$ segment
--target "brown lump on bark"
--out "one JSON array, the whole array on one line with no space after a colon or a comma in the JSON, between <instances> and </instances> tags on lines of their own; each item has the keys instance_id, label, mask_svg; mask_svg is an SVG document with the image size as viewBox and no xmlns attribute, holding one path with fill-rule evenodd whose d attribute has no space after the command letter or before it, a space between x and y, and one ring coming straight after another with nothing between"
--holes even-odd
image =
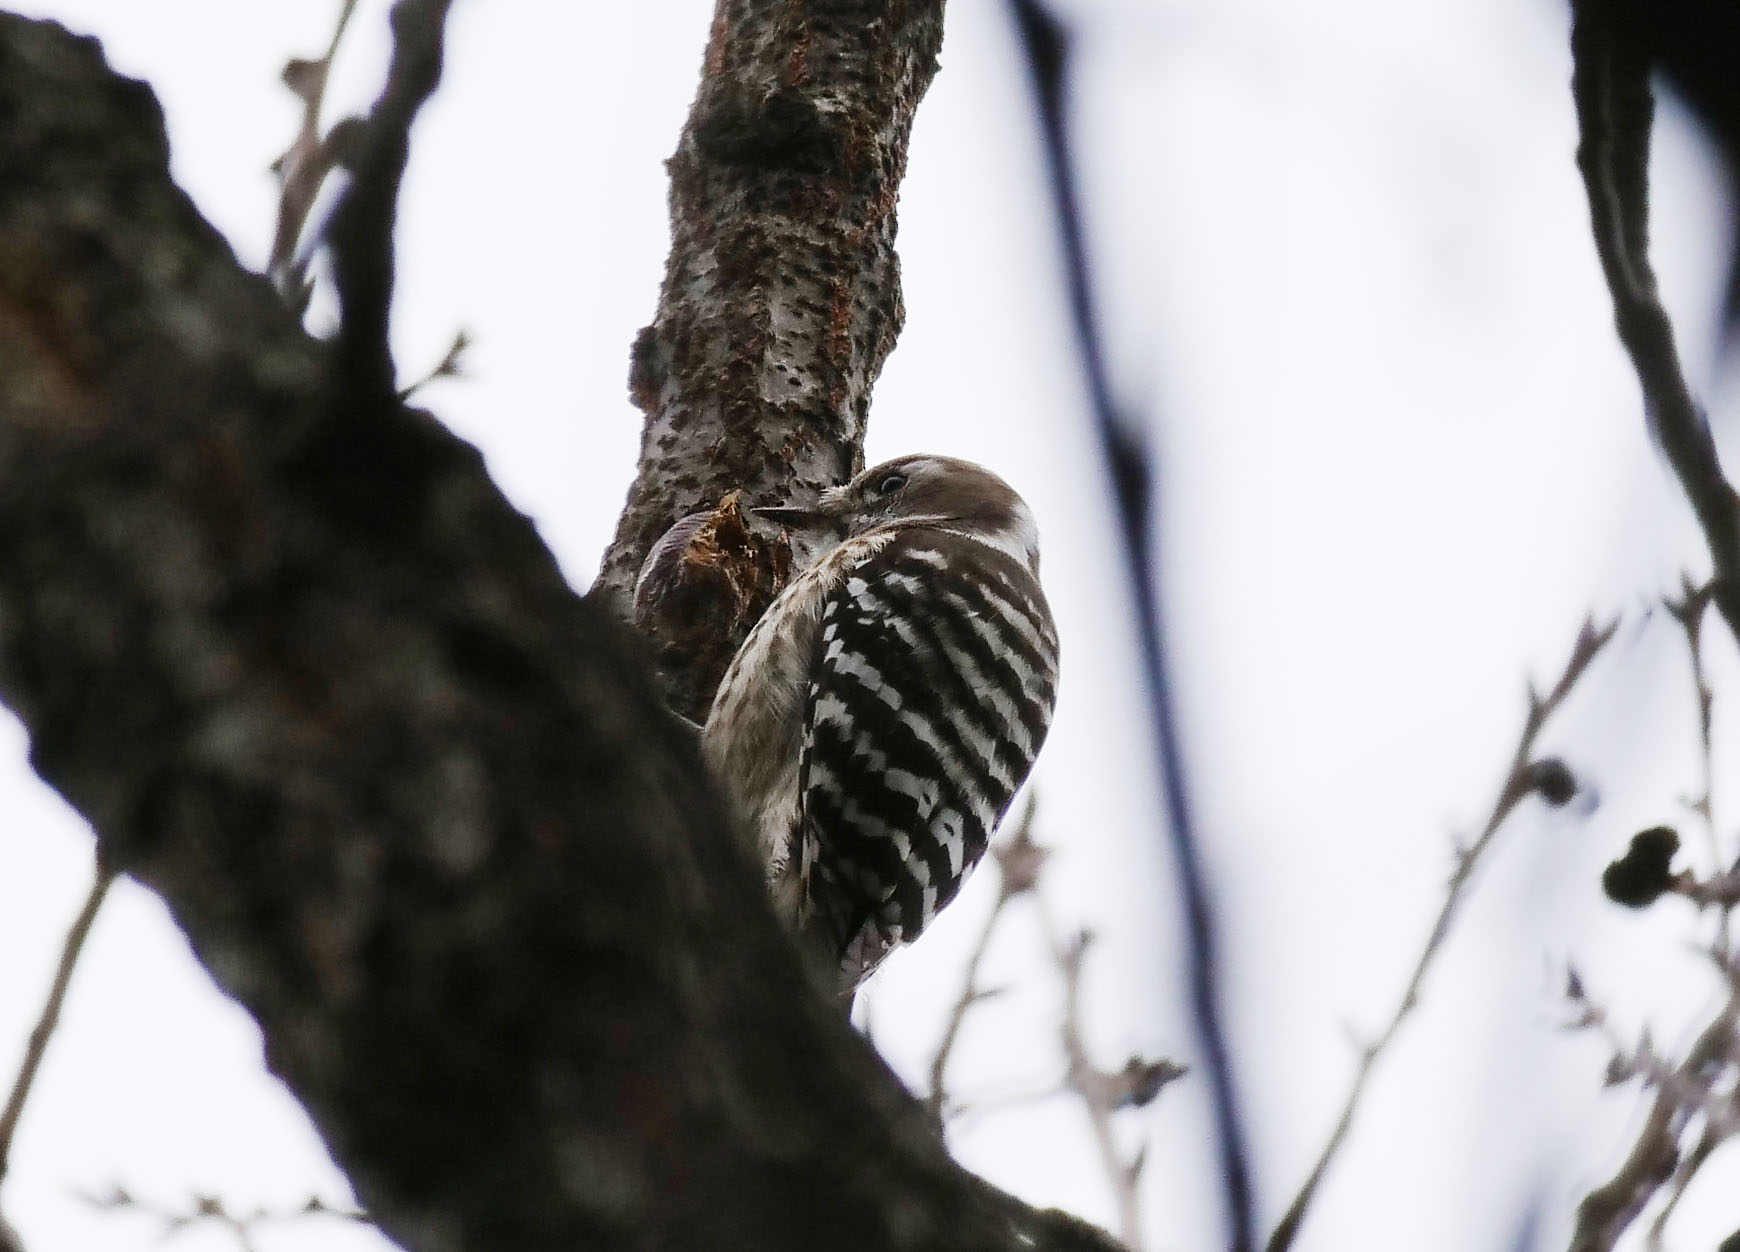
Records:
<instances>
[{"instance_id":1,"label":"brown lump on bark","mask_svg":"<svg viewBox=\"0 0 1740 1252\"><path fill-rule=\"evenodd\" d=\"M671 708L693 721L703 723L716 689L745 634L789 581L793 562L791 544L784 534L768 540L752 528L741 504L741 492L729 492L716 508L689 514L670 527L658 541L643 566L634 591L634 622L653 646L659 669L666 680Z\"/></svg>"}]
</instances>

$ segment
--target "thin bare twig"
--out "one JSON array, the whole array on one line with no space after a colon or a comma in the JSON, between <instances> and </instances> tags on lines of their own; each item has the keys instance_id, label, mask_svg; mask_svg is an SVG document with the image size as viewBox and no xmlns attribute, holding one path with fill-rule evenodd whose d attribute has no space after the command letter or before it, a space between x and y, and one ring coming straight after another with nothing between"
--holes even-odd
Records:
<instances>
[{"instance_id":1,"label":"thin bare twig","mask_svg":"<svg viewBox=\"0 0 1740 1252\"><path fill-rule=\"evenodd\" d=\"M1086 957L1095 936L1085 928L1062 940L1041 895L1036 893L1035 900L1043 931L1064 985L1065 997L1059 1032L1067 1066L1063 1086L1079 1099L1087 1113L1099 1158L1112 1190L1119 1217L1119 1237L1134 1252L1144 1247L1139 1185L1146 1158L1145 1147L1128 1158L1119 1147L1112 1119L1119 1110L1147 1106L1165 1087L1188 1071L1165 1058L1154 1062L1133 1055L1119 1071L1105 1071L1093 1062L1084 1038L1082 1000Z\"/></svg>"},{"instance_id":2,"label":"thin bare twig","mask_svg":"<svg viewBox=\"0 0 1740 1252\"><path fill-rule=\"evenodd\" d=\"M1335 1126L1312 1169L1269 1240L1266 1252L1282 1252L1291 1246L1327 1172L1343 1146L1376 1065L1418 1003L1422 985L1443 946L1480 861L1503 824L1523 799L1537 792L1550 803L1565 803L1575 791L1574 781L1565 766L1553 758L1537 759L1534 754L1537 736L1617 629L1617 622L1601 627L1586 619L1561 677L1543 698L1531 685L1528 694L1528 712L1512 761L1484 829L1472 845L1459 851L1443 902L1397 1006L1379 1036L1362 1051L1355 1076Z\"/></svg>"},{"instance_id":3,"label":"thin bare twig","mask_svg":"<svg viewBox=\"0 0 1740 1252\"><path fill-rule=\"evenodd\" d=\"M1082 1037L1080 1007L1083 963L1092 936L1084 930L1076 942L1060 954L1065 975L1066 1001L1063 1028L1070 1085L1082 1098L1089 1117L1102 1167L1113 1182L1119 1217L1119 1237L1133 1250L1143 1246L1139 1183L1145 1155L1141 1150L1130 1160L1124 1158L1113 1132L1111 1114L1115 1106L1106 1099L1098 1071L1090 1063Z\"/></svg>"},{"instance_id":4,"label":"thin bare twig","mask_svg":"<svg viewBox=\"0 0 1740 1252\"><path fill-rule=\"evenodd\" d=\"M23 1060L4 1109L0 1114L0 1180L4 1179L8 1168L11 1145L28 1096L58 1022L72 976L97 914L116 876L116 871L99 856L94 882L80 911L69 930L50 991L36 1025L31 1033Z\"/></svg>"},{"instance_id":5,"label":"thin bare twig","mask_svg":"<svg viewBox=\"0 0 1740 1252\"><path fill-rule=\"evenodd\" d=\"M1686 579L1680 599L1665 605L1684 633L1696 697L1703 771L1702 794L1685 802L1707 826L1712 867L1704 876L1690 869L1671 875L1669 861L1679 845L1672 828L1656 827L1635 837L1625 859L1610 867L1603 881L1610 897L1632 907L1646 907L1662 894L1677 893L1700 907L1718 909L1719 925L1706 951L1728 983L1729 996L1678 1064L1658 1056L1647 1030L1635 1046L1622 1042L1573 970L1566 995L1579 1012L1572 1029L1600 1029L1613 1049L1607 1080L1615 1084L1638 1076L1657 1093L1627 1156L1607 1182L1591 1190L1578 1205L1571 1252L1609 1252L1655 1196L1665 1188L1667 1198L1649 1226L1645 1246L1659 1252L1666 1226L1695 1177L1717 1148L1740 1132L1740 1113L1728 1076L1740 1069L1740 977L1731 948L1730 912L1740 901L1740 874L1728 869L1714 818L1712 739L1713 694L1707 681L1702 652L1702 614L1715 595L1710 587L1696 588ZM1697 1118L1703 1122L1698 1141L1682 1154L1679 1140ZM1629 865L1632 871L1621 888L1615 872Z\"/></svg>"},{"instance_id":6,"label":"thin bare twig","mask_svg":"<svg viewBox=\"0 0 1740 1252\"><path fill-rule=\"evenodd\" d=\"M373 1219L362 1209L331 1205L313 1195L303 1204L294 1210L274 1210L261 1207L242 1213L233 1212L220 1196L194 1195L188 1208L176 1209L139 1199L120 1186L116 1186L104 1196L86 1195L85 1200L100 1210L137 1212L161 1223L161 1237L166 1239L201 1226L217 1225L230 1233L235 1239L241 1252L256 1252L254 1233L262 1226L303 1222L316 1217L327 1217L356 1224L373 1226Z\"/></svg>"},{"instance_id":7,"label":"thin bare twig","mask_svg":"<svg viewBox=\"0 0 1740 1252\"><path fill-rule=\"evenodd\" d=\"M1684 1155L1675 1170L1669 1195L1662 1208L1650 1225L1646 1245L1648 1252L1663 1252L1663 1240L1666 1224L1677 1210L1678 1206L1696 1175L1716 1149L1734 1135L1734 1128L1730 1117L1719 1123L1713 1122L1704 1129L1692 1151Z\"/></svg>"},{"instance_id":8,"label":"thin bare twig","mask_svg":"<svg viewBox=\"0 0 1740 1252\"><path fill-rule=\"evenodd\" d=\"M952 1007L930 1067L930 1091L925 1103L939 1123L945 1118L947 1096L945 1081L947 1068L970 1010L999 993L978 987L978 972L998 921L1011 899L1032 889L1049 851L1031 840L1035 801L1031 793L1011 835L992 848L992 855L999 868L999 894L981 930L964 972L961 992Z\"/></svg>"},{"instance_id":9,"label":"thin bare twig","mask_svg":"<svg viewBox=\"0 0 1740 1252\"><path fill-rule=\"evenodd\" d=\"M1730 980L1730 995L1714 1019L1702 1030L1679 1065L1669 1065L1657 1057L1647 1035L1629 1051L1616 1041L1603 1011L1584 992L1580 979L1573 975L1567 994L1583 1013L1573 1028L1600 1028L1616 1047L1609 1074L1614 1082L1638 1075L1656 1089L1656 1096L1626 1159L1605 1184L1591 1190L1578 1205L1569 1252L1610 1252L1628 1227L1663 1185L1674 1185L1673 1200L1683 1191L1703 1159L1696 1153L1682 1162L1678 1142L1692 1118L1711 1114L1713 1091L1722 1072L1734 1064L1740 1043L1740 985ZM1708 1116L1709 1128L1730 1119Z\"/></svg>"},{"instance_id":10,"label":"thin bare twig","mask_svg":"<svg viewBox=\"0 0 1740 1252\"><path fill-rule=\"evenodd\" d=\"M343 162L346 145L353 138L356 119L345 119L323 137L319 124L329 75L337 51L358 0L344 0L326 55L316 61L294 59L284 67L283 82L303 103L303 115L297 135L273 167L280 184L278 215L267 271L277 290L299 314L306 310L312 287L308 274L312 254L298 248L309 215L330 173Z\"/></svg>"},{"instance_id":11,"label":"thin bare twig","mask_svg":"<svg viewBox=\"0 0 1740 1252\"><path fill-rule=\"evenodd\" d=\"M985 1118L1036 1105L1071 1093L1066 1082L1060 1079L1039 1086L980 1092L951 1098L948 1110L948 1126L951 1131L959 1131Z\"/></svg>"},{"instance_id":12,"label":"thin bare twig","mask_svg":"<svg viewBox=\"0 0 1740 1252\"><path fill-rule=\"evenodd\" d=\"M1040 909L1049 944L1065 984L1065 1004L1060 1026L1067 1067L1066 1086L1079 1096L1086 1111L1102 1166L1110 1183L1118 1212L1118 1231L1121 1241L1134 1252L1143 1247L1139 1181L1145 1154L1139 1151L1133 1159L1125 1160L1110 1122L1115 1106L1108 1098L1103 1077L1087 1055L1081 1027L1081 997L1083 965L1093 938L1091 931L1082 930L1066 942L1059 942L1047 912Z\"/></svg>"},{"instance_id":13,"label":"thin bare twig","mask_svg":"<svg viewBox=\"0 0 1740 1252\"><path fill-rule=\"evenodd\" d=\"M1671 600L1665 605L1684 633L1697 707L1702 777L1700 794L1687 804L1701 819L1709 847L1711 875L1704 884L1711 894L1691 897L1702 903L1720 903L1715 944L1718 950L1725 952L1730 942L1730 909L1740 896L1723 900L1722 886L1740 887L1735 875L1722 874L1727 862L1714 814L1713 711L1714 695L1709 685L1703 657L1703 613L1715 596L1711 583L1697 588L1682 574L1682 595L1677 601Z\"/></svg>"},{"instance_id":14,"label":"thin bare twig","mask_svg":"<svg viewBox=\"0 0 1740 1252\"><path fill-rule=\"evenodd\" d=\"M1713 600L1713 583L1695 587L1689 578L1682 574L1682 592L1679 599L1666 601L1665 606L1685 635L1698 716L1702 774L1700 795L1687 799L1687 804L1702 820L1709 840L1713 868L1721 869L1723 862L1713 811L1713 751L1712 747L1713 693L1709 686L1703 661L1702 626L1704 611Z\"/></svg>"},{"instance_id":15,"label":"thin bare twig","mask_svg":"<svg viewBox=\"0 0 1740 1252\"><path fill-rule=\"evenodd\" d=\"M930 1066L930 1091L925 1101L933 1116L940 1122L951 1112L945 1084L946 1070L970 1010L998 994L997 990L979 988L977 980L978 971L996 924L1012 896L1001 891L982 929L964 971L961 993L952 1007L941 1039Z\"/></svg>"},{"instance_id":16,"label":"thin bare twig","mask_svg":"<svg viewBox=\"0 0 1740 1252\"><path fill-rule=\"evenodd\" d=\"M1064 1093L1082 1102L1118 1209L1120 1238L1125 1247L1140 1251L1142 1234L1138 1188L1145 1154L1126 1159L1118 1145L1111 1118L1122 1109L1145 1107L1169 1084L1187 1071L1169 1060L1150 1061L1134 1056L1118 1071L1104 1071L1093 1063L1085 1043L1082 1022L1083 970L1091 936L1086 930L1061 941L1039 890L1041 875L1051 852L1031 838L1035 807L1031 797L1010 835L991 849L1000 871L999 895L981 930L931 1066L931 1091L926 1101L936 1117L957 1128L965 1118L1038 1102ZM1061 1079L1006 1095L962 1100L949 1097L945 1080L947 1067L968 1015L998 993L979 987L978 971L1000 917L1014 898L1031 895L1043 936L1063 983L1064 1001L1059 1027L1066 1068Z\"/></svg>"},{"instance_id":17,"label":"thin bare twig","mask_svg":"<svg viewBox=\"0 0 1740 1252\"><path fill-rule=\"evenodd\" d=\"M465 371L465 357L471 345L470 335L462 328L456 334L447 351L439 363L422 377L399 391L398 397L401 402L409 401L414 394L438 379L461 377Z\"/></svg>"}]
</instances>

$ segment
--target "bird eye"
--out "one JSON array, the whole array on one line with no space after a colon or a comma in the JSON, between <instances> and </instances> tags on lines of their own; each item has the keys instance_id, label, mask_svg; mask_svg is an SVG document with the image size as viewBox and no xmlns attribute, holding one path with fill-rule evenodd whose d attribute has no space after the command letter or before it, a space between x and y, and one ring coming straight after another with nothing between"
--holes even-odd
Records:
<instances>
[{"instance_id":1,"label":"bird eye","mask_svg":"<svg viewBox=\"0 0 1740 1252\"><path fill-rule=\"evenodd\" d=\"M906 486L908 481L907 475L898 472L885 475L879 480L874 489L878 496L888 496L900 490Z\"/></svg>"}]
</instances>

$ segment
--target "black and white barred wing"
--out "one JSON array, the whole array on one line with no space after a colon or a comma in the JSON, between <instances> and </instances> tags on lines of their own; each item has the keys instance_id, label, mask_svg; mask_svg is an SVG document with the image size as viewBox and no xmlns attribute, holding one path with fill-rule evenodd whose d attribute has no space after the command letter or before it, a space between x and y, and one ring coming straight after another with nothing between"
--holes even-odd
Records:
<instances>
[{"instance_id":1,"label":"black and white barred wing","mask_svg":"<svg viewBox=\"0 0 1740 1252\"><path fill-rule=\"evenodd\" d=\"M825 605L808 705L800 769L803 872L811 914L836 941L845 968L853 979L867 973L894 944L913 939L957 893L1027 774L1042 743L1055 698L1057 639L1040 589L1027 568L998 549L952 534L932 532L900 537L858 566Z\"/></svg>"}]
</instances>

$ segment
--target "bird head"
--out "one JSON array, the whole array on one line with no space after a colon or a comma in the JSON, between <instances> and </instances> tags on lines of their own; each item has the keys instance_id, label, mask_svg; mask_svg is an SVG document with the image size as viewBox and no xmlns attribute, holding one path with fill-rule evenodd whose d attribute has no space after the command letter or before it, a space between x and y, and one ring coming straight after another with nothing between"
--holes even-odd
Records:
<instances>
[{"instance_id":1,"label":"bird head","mask_svg":"<svg viewBox=\"0 0 1740 1252\"><path fill-rule=\"evenodd\" d=\"M844 484L825 490L814 504L758 507L751 512L800 532L843 534L846 538L890 527L929 526L977 539L999 549L1036 571L1038 560L1037 528L1028 505L1002 478L974 463L942 456L909 455L866 469Z\"/></svg>"}]
</instances>

